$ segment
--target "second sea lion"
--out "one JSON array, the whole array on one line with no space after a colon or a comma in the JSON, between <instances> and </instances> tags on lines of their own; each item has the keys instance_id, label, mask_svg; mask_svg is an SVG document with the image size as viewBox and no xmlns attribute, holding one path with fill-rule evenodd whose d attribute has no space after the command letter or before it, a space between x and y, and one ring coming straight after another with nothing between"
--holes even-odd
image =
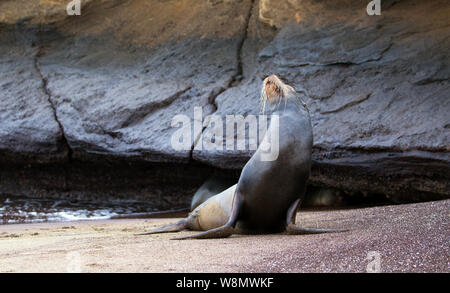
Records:
<instances>
[{"instance_id":1,"label":"second sea lion","mask_svg":"<svg viewBox=\"0 0 450 293\"><path fill-rule=\"evenodd\" d=\"M191 201L191 212L198 206L207 200L211 197L220 193L225 190L237 182L231 179L218 176L214 175L204 182L200 187L195 193Z\"/></svg>"}]
</instances>

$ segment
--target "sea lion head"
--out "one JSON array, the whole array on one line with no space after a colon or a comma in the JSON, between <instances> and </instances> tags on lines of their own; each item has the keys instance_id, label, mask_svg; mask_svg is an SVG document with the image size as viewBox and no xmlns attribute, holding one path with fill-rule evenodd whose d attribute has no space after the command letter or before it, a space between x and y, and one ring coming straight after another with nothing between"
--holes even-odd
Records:
<instances>
[{"instance_id":1,"label":"sea lion head","mask_svg":"<svg viewBox=\"0 0 450 293\"><path fill-rule=\"evenodd\" d=\"M267 101L272 105L279 104L283 100L285 101L296 94L294 88L282 82L276 75L273 74L264 79L261 91L261 102L263 109L264 114L264 109Z\"/></svg>"}]
</instances>

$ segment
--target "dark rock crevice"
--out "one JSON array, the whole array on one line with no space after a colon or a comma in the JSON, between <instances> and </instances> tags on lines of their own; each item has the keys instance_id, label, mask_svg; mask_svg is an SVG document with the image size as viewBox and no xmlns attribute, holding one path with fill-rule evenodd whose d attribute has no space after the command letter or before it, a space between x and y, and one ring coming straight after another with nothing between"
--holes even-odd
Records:
<instances>
[{"instance_id":1,"label":"dark rock crevice","mask_svg":"<svg viewBox=\"0 0 450 293\"><path fill-rule=\"evenodd\" d=\"M214 106L215 110L219 109L216 103L216 98L229 89L238 86L240 82L244 79L243 72L243 57L242 57L244 45L248 37L248 35L250 20L252 16L252 12L255 6L255 0L251 0L251 4L247 13L245 20L243 32L242 36L241 36L237 45L237 50L236 54L237 60L237 67L235 73L227 83L226 87L222 88L216 92L214 92L208 100Z\"/></svg>"},{"instance_id":2,"label":"dark rock crevice","mask_svg":"<svg viewBox=\"0 0 450 293\"><path fill-rule=\"evenodd\" d=\"M373 93L370 93L363 95L357 99L343 105L335 109L332 109L327 111L319 112L322 114L326 114L335 113L343 110L358 104L363 102L370 98L370 97L372 94Z\"/></svg>"},{"instance_id":3,"label":"dark rock crevice","mask_svg":"<svg viewBox=\"0 0 450 293\"><path fill-rule=\"evenodd\" d=\"M73 151L68 142L67 138L65 134L64 127L61 122L58 118L56 106L52 100L51 94L47 86L48 80L44 75L41 69L41 65L40 64L39 59L43 54L42 50L44 49L40 39L37 45L36 53L34 57L34 65L36 70L42 81L42 89L46 96L47 96L48 102L53 112L53 117L59 127L61 134L60 144L67 154L67 160L70 162L72 159Z\"/></svg>"},{"instance_id":4,"label":"dark rock crevice","mask_svg":"<svg viewBox=\"0 0 450 293\"><path fill-rule=\"evenodd\" d=\"M233 87L237 86L240 82L240 81L244 79L243 72L243 50L244 44L246 41L248 37L249 26L250 24L250 20L252 16L252 12L255 6L255 1L257 0L251 0L251 4L248 11L245 21L244 30L243 35L238 45L237 56L238 60L237 61L237 69L236 73L233 77L232 79L229 87Z\"/></svg>"},{"instance_id":5,"label":"dark rock crevice","mask_svg":"<svg viewBox=\"0 0 450 293\"><path fill-rule=\"evenodd\" d=\"M193 87L190 85L168 97L162 101L155 102L146 104L139 108L125 121L118 128L125 128L136 124L143 120L157 110L167 107L175 101Z\"/></svg>"},{"instance_id":6,"label":"dark rock crevice","mask_svg":"<svg viewBox=\"0 0 450 293\"><path fill-rule=\"evenodd\" d=\"M230 89L239 86L240 82L244 79L243 72L243 48L246 41L248 37L248 33L250 24L250 20L252 16L252 12L255 7L255 0L251 0L247 14L245 18L242 35L239 39L237 46L237 50L236 54L237 60L237 67L232 77L226 82L226 86L214 91L213 90L211 94L208 98L208 103L213 106L213 110L211 114L215 113L218 109L218 106L216 102L217 97L218 97L225 92ZM196 146L202 138L203 133L204 133L208 126L203 126L201 132L198 137L194 138L193 144L190 153L189 157L191 162L196 160L193 157L193 153Z\"/></svg>"}]
</instances>

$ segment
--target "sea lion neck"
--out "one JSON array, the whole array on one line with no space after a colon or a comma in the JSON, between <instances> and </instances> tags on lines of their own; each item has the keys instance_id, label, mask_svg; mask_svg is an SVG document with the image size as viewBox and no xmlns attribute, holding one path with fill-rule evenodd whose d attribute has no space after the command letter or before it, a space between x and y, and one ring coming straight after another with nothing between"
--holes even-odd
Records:
<instances>
[{"instance_id":1,"label":"sea lion neck","mask_svg":"<svg viewBox=\"0 0 450 293\"><path fill-rule=\"evenodd\" d=\"M268 104L268 105L264 114L270 114L287 112L291 111L296 112L303 111L307 111L306 106L301 100L296 97L288 97L290 98L280 100L278 103L272 104Z\"/></svg>"}]
</instances>

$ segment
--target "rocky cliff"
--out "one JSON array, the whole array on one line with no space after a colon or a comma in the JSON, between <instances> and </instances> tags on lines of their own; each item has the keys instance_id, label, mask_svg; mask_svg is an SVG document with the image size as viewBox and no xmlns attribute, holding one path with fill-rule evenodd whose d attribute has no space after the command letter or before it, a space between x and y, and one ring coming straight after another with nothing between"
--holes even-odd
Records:
<instances>
[{"instance_id":1,"label":"rocky cliff","mask_svg":"<svg viewBox=\"0 0 450 293\"><path fill-rule=\"evenodd\" d=\"M81 1L81 15L67 15L66 6L71 1L1 0L0 8L0 192L38 196L85 196L153 199L171 205L189 200L188 196L212 171L235 177L252 153L248 151L205 151L195 146L203 141L197 136L192 139L190 150L175 151L170 144L175 128L171 126L172 117L181 113L193 119L194 107L202 107L203 115L259 114L259 91L262 79L269 74L278 74L301 94L311 113L314 135L312 184L339 189L351 194L382 194L395 201L410 201L448 198L450 194L450 82L450 4L446 1L384 1L380 16L368 16L365 9L369 1L265 0L99 0ZM202 134L207 134L211 127L205 123Z\"/></svg>"}]
</instances>

